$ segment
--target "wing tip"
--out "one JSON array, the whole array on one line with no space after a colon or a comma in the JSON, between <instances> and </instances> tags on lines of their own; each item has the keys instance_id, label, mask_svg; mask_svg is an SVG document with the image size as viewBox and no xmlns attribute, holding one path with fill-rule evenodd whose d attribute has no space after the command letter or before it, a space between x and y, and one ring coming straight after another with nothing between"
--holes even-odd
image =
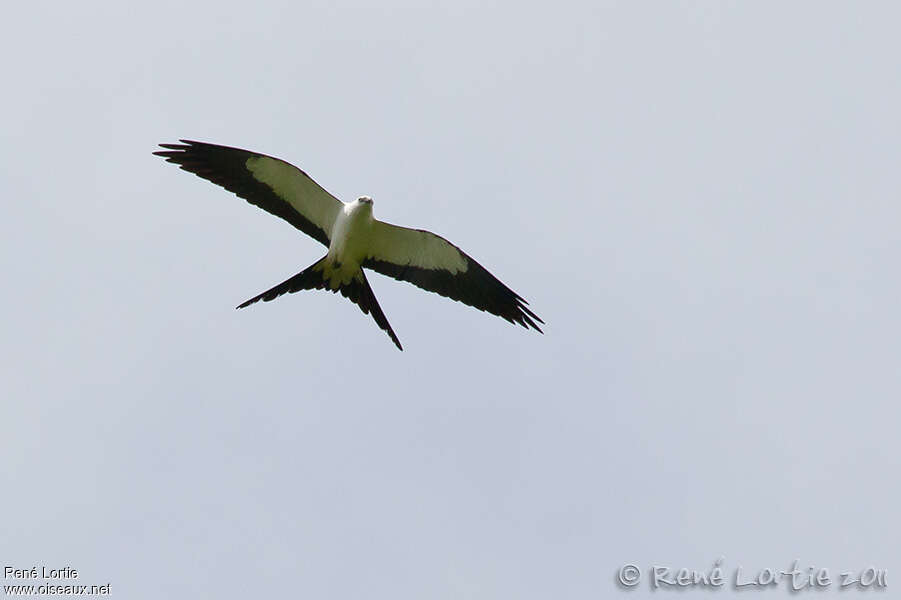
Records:
<instances>
[{"instance_id":1,"label":"wing tip","mask_svg":"<svg viewBox=\"0 0 901 600\"><path fill-rule=\"evenodd\" d=\"M523 312L518 315L516 322L528 330L529 328L536 330L539 334L544 334L543 330L538 325L536 322L544 324L543 321L532 313L528 314Z\"/></svg>"},{"instance_id":2,"label":"wing tip","mask_svg":"<svg viewBox=\"0 0 901 600\"><path fill-rule=\"evenodd\" d=\"M153 152L154 155L167 156L166 152L184 153L192 149L200 147L216 147L215 144L186 139L179 139L179 143L159 143L158 146L166 150L163 151L157 151Z\"/></svg>"}]
</instances>

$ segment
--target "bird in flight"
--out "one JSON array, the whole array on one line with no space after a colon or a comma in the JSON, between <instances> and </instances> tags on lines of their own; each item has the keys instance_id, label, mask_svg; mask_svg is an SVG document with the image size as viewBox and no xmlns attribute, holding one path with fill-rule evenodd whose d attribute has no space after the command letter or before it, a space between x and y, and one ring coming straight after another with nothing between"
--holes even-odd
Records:
<instances>
[{"instance_id":1,"label":"bird in flight","mask_svg":"<svg viewBox=\"0 0 901 600\"><path fill-rule=\"evenodd\" d=\"M370 314L402 352L401 344L378 303L362 269L367 268L501 317L512 323L542 332L537 323L544 322L526 306L527 302L457 247L442 237L428 231L397 226L373 218L373 200L365 195L350 203L343 203L316 183L302 170L280 159L241 149L181 139L181 144L159 144L165 150L153 152L183 169L222 187L266 211L281 218L328 247L326 255L296 275L239 305L239 310L260 300L270 301L283 294L313 289L324 289L342 294L360 307L364 314Z\"/></svg>"}]
</instances>

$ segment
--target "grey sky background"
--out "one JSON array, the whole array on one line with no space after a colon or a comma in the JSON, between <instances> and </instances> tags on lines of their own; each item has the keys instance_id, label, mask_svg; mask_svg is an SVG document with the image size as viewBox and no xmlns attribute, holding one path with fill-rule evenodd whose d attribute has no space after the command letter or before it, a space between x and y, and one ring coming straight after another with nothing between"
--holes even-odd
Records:
<instances>
[{"instance_id":1,"label":"grey sky background","mask_svg":"<svg viewBox=\"0 0 901 600\"><path fill-rule=\"evenodd\" d=\"M19 3L8 13L0 40L4 69L0 242L2 395L0 561L16 568L73 566L84 584L111 583L114 597L493 598L651 598L647 584L623 592L613 581L624 563L707 569L722 555L726 574L790 568L793 559L837 573L872 566L899 572L901 332L898 260L901 176L901 11L895 3L760 2L487 4L463 1L440 5L416 3ZM236 312L234 306L312 263L325 252L316 242L231 194L150 155L157 145L180 137L222 143L277 155L299 166L344 201L369 193L381 220L434 230L458 244L526 299L547 324L544 337L376 273L369 279L406 352L398 352L384 333L346 299L309 291ZM836 584L816 597L840 595Z\"/></svg>"}]
</instances>

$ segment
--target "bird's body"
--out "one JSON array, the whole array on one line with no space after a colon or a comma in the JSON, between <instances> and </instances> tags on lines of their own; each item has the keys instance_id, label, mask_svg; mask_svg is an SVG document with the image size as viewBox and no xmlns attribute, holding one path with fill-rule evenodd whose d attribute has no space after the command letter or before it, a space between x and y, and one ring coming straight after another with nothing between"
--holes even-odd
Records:
<instances>
[{"instance_id":1,"label":"bird's body","mask_svg":"<svg viewBox=\"0 0 901 600\"><path fill-rule=\"evenodd\" d=\"M269 301L283 294L308 289L326 289L346 296L374 319L401 351L402 346L377 302L363 270L367 268L465 303L540 332L541 319L525 306L525 301L458 248L443 238L427 231L396 226L374 219L372 198L364 196L351 203L343 203L327 192L299 169L279 159L240 149L181 139L182 144L160 144L165 150L155 153L191 172L233 192L270 213L280 217L328 247L327 254L308 268L278 285L237 306L242 308L260 300Z\"/></svg>"},{"instance_id":2,"label":"bird's body","mask_svg":"<svg viewBox=\"0 0 901 600\"><path fill-rule=\"evenodd\" d=\"M333 290L341 283L345 283L350 280L365 260L368 247L370 246L374 221L371 201L366 201L361 198L353 202L348 203L339 211L331 233L331 238L324 270Z\"/></svg>"}]
</instances>

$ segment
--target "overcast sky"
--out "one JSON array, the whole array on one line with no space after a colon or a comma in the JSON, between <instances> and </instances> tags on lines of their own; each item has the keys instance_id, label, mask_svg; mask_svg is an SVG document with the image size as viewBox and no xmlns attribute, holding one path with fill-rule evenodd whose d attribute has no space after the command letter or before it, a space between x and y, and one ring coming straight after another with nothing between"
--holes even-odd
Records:
<instances>
[{"instance_id":1,"label":"overcast sky","mask_svg":"<svg viewBox=\"0 0 901 600\"><path fill-rule=\"evenodd\" d=\"M825 567L832 576L869 567L900 571L901 258L901 8L890 2L388 3L18 3L4 13L0 232L2 397L0 563L17 568L73 566L81 584L109 584L115 598L523 599L652 597L646 571L654 565L707 571L720 556L728 582L740 565L748 579L764 568ZM544 336L376 273L368 279L406 351L400 353L373 321L343 297L306 291L236 312L234 306L313 263L324 251L318 243L233 195L150 155L158 143L197 139L257 150L295 163L342 200L371 194L377 219L433 230L456 243L526 299L546 324ZM619 567L640 566L644 580L632 591L615 584ZM728 583L711 598L736 595ZM837 582L817 598L840 595Z\"/></svg>"}]
</instances>

